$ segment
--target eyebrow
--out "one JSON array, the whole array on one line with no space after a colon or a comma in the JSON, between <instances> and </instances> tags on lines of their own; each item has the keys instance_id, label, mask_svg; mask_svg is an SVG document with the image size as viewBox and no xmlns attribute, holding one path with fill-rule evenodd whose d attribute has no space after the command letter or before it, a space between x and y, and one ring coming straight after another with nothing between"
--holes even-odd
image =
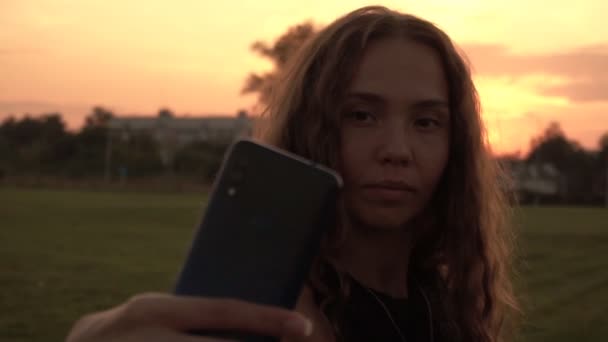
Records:
<instances>
[{"instance_id":1,"label":"eyebrow","mask_svg":"<svg viewBox=\"0 0 608 342\"><path fill-rule=\"evenodd\" d=\"M423 109L427 109L442 108L449 109L449 103L443 99L435 98L430 98L417 101L409 106L417 110ZM357 99L372 103L381 104L386 104L387 100L385 98L378 94L370 92L365 92L357 91L355 92L351 92L347 94L347 99Z\"/></svg>"},{"instance_id":2,"label":"eyebrow","mask_svg":"<svg viewBox=\"0 0 608 342\"><path fill-rule=\"evenodd\" d=\"M361 100L372 103L382 104L386 103L386 102L385 98L377 94L369 92L361 92L357 91L359 92L351 92L347 94L347 98L350 99L356 99Z\"/></svg>"}]
</instances>

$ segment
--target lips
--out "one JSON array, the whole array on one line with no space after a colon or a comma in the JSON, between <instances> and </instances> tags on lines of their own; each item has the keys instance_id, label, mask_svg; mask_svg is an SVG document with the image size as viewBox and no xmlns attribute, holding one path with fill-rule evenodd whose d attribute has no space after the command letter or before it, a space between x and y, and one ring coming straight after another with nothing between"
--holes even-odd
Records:
<instances>
[{"instance_id":1,"label":"lips","mask_svg":"<svg viewBox=\"0 0 608 342\"><path fill-rule=\"evenodd\" d=\"M366 196L371 199L386 202L400 202L405 201L413 196L417 191L415 188L408 184L403 182L387 181L377 183L367 184L363 186L363 191Z\"/></svg>"}]
</instances>

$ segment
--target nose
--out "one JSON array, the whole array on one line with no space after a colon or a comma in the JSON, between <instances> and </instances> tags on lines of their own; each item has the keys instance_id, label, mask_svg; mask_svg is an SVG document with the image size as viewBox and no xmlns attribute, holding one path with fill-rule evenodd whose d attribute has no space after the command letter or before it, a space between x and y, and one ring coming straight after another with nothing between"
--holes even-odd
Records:
<instances>
[{"instance_id":1,"label":"nose","mask_svg":"<svg viewBox=\"0 0 608 342\"><path fill-rule=\"evenodd\" d=\"M387 126L382 135L381 139L381 143L378 149L378 158L381 163L388 165L405 166L411 163L413 158L413 155L408 135L403 124L394 123Z\"/></svg>"}]
</instances>

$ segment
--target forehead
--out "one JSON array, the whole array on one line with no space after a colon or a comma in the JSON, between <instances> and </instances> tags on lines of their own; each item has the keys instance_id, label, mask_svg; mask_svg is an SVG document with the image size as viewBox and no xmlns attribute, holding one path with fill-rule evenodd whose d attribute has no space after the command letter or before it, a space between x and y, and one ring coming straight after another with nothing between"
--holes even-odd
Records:
<instances>
[{"instance_id":1,"label":"forehead","mask_svg":"<svg viewBox=\"0 0 608 342\"><path fill-rule=\"evenodd\" d=\"M428 46L406 39L393 38L373 42L367 47L355 72L353 80L349 88L350 92L368 92L375 93L387 98L402 101L415 101L429 98L447 100L448 94L448 88L444 73L438 53Z\"/></svg>"}]
</instances>

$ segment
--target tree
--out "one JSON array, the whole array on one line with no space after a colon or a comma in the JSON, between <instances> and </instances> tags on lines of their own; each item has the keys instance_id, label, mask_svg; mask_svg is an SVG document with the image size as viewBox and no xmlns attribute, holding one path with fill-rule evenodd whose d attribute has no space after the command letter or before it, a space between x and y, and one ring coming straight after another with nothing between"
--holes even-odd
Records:
<instances>
[{"instance_id":1,"label":"tree","mask_svg":"<svg viewBox=\"0 0 608 342\"><path fill-rule=\"evenodd\" d=\"M551 122L542 134L531 139L531 148L527 160L530 162L550 162L557 166L564 166L567 162L567 158L578 148L577 143L568 141L558 122Z\"/></svg>"},{"instance_id":2,"label":"tree","mask_svg":"<svg viewBox=\"0 0 608 342\"><path fill-rule=\"evenodd\" d=\"M608 132L605 132L600 138L598 143L600 152L604 152L604 151L608 152Z\"/></svg>"},{"instance_id":3,"label":"tree","mask_svg":"<svg viewBox=\"0 0 608 342\"><path fill-rule=\"evenodd\" d=\"M104 108L100 106L93 107L92 113L88 115L85 119L85 129L90 128L107 127L108 123L115 116L111 111Z\"/></svg>"},{"instance_id":4,"label":"tree","mask_svg":"<svg viewBox=\"0 0 608 342\"><path fill-rule=\"evenodd\" d=\"M205 184L211 182L214 178L220 167L223 159L224 154L228 147L226 144L201 141L196 141L185 145L178 150L175 156L175 171L181 176L185 176L191 178L200 183Z\"/></svg>"},{"instance_id":5,"label":"tree","mask_svg":"<svg viewBox=\"0 0 608 342\"><path fill-rule=\"evenodd\" d=\"M532 148L527 158L528 163L542 164L547 163L551 164L558 169L562 176L562 195L564 200L571 202L592 201L594 184L597 178L595 169L597 154L584 150L577 142L567 139L558 122L552 122L541 135L532 139L531 146Z\"/></svg>"},{"instance_id":6,"label":"tree","mask_svg":"<svg viewBox=\"0 0 608 342\"><path fill-rule=\"evenodd\" d=\"M101 106L95 106L85 120L84 126L78 133L75 138L75 155L67 171L69 177L78 177L76 178L95 176L99 176L103 173L105 158L109 135L109 123L114 117L114 113L108 109Z\"/></svg>"},{"instance_id":7,"label":"tree","mask_svg":"<svg viewBox=\"0 0 608 342\"><path fill-rule=\"evenodd\" d=\"M265 42L257 41L251 45L251 50L265 58L270 59L274 65L273 70L262 74L253 73L249 75L242 90L242 94L253 93L258 93L258 102L263 105L268 103L273 85L278 75L284 68L288 62L297 52L305 42L316 34L316 29L311 22L306 22L291 27L272 44L270 45Z\"/></svg>"},{"instance_id":8,"label":"tree","mask_svg":"<svg viewBox=\"0 0 608 342\"><path fill-rule=\"evenodd\" d=\"M5 119L0 127L0 134L3 153L2 162L5 174L12 173L20 175L31 174L55 174L63 165L69 155L64 153L66 146L70 143L72 135L66 131L62 116L58 113L51 113L34 117L27 115L18 120L12 117Z\"/></svg>"},{"instance_id":9,"label":"tree","mask_svg":"<svg viewBox=\"0 0 608 342\"><path fill-rule=\"evenodd\" d=\"M598 192L603 193L604 197L604 203L607 208L608 206L608 131L600 137L599 142L599 148L597 164L597 178L598 176L597 186Z\"/></svg>"},{"instance_id":10,"label":"tree","mask_svg":"<svg viewBox=\"0 0 608 342\"><path fill-rule=\"evenodd\" d=\"M136 132L131 132L129 140L121 140L115 141L113 155L115 165L119 165L127 169L129 178L139 178L162 174L163 168L159 153L159 147L157 141L150 135L145 132Z\"/></svg>"},{"instance_id":11,"label":"tree","mask_svg":"<svg viewBox=\"0 0 608 342\"><path fill-rule=\"evenodd\" d=\"M174 117L174 114L170 109L166 108L161 108L158 113L158 116L162 118L169 118Z\"/></svg>"}]
</instances>

